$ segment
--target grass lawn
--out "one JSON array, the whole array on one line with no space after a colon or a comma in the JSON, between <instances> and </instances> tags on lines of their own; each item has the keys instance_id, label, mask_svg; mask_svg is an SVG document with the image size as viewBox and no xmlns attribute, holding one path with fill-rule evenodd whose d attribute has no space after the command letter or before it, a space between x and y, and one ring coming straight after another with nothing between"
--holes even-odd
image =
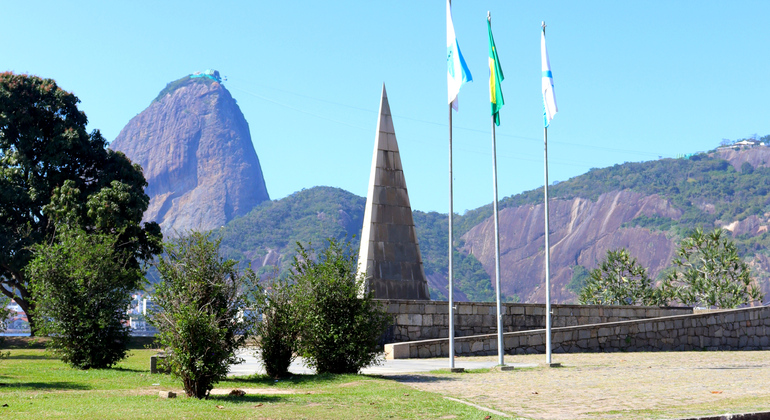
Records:
<instances>
[{"instance_id":1,"label":"grass lawn","mask_svg":"<svg viewBox=\"0 0 770 420\"><path fill-rule=\"evenodd\" d=\"M129 357L112 369L83 371L71 368L42 349L12 349L9 359L0 360L0 419L58 419L63 418L96 419L178 418L193 419L223 418L266 419L375 419L396 418L400 419L453 418L484 419L489 413L444 398L440 395L415 389L388 379L361 375L300 375L278 382L265 377L244 377L232 378L218 384L215 390L225 394L234 389L244 389L247 396L212 395L208 400L187 399L181 391L181 382L167 375L149 373L149 362L154 350L132 350ZM160 399L157 394L160 390L181 392L177 399Z\"/></svg>"}]
</instances>

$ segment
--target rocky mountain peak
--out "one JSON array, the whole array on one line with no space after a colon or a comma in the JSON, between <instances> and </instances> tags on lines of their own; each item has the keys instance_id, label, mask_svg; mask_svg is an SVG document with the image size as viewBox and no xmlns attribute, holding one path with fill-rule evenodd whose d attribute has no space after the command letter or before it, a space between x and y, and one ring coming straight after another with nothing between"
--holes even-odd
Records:
<instances>
[{"instance_id":1,"label":"rocky mountain peak","mask_svg":"<svg viewBox=\"0 0 770 420\"><path fill-rule=\"evenodd\" d=\"M134 162L141 165L148 183L146 191L151 200L143 219L147 221L157 221L166 234L196 230L208 230L220 227L237 216L244 215L258 204L269 199L258 157L252 143L249 126L235 100L221 83L212 78L191 75L170 83L147 108L129 122L110 146L114 150L122 151Z\"/></svg>"}]
</instances>

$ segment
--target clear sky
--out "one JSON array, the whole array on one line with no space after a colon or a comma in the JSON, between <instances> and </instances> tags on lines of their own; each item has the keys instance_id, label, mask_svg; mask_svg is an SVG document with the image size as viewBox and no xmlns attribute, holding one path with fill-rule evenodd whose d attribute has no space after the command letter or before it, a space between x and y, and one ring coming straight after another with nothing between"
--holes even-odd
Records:
<instances>
[{"instance_id":1,"label":"clear sky","mask_svg":"<svg viewBox=\"0 0 770 420\"><path fill-rule=\"evenodd\" d=\"M276 199L315 185L336 186L365 197L368 180L381 86L386 84L413 209L446 212L448 208L448 174L445 0L337 1L28 1L0 0L0 69L52 78L80 98L91 128L98 128L112 141L129 120L144 109L167 83L194 72L214 68L227 77L225 85L237 100L249 124L271 199ZM491 144L488 85L486 13L490 10L496 44L506 79L501 86L506 100L497 132L500 198L543 185L542 101L540 90L540 22L544 19L559 111L549 129L550 179L563 181L593 168L713 149L723 140L770 134L770 1L530 1L454 0L454 24L459 43L474 79L460 91L460 112L454 115L454 210L459 213L492 202Z\"/></svg>"}]
</instances>

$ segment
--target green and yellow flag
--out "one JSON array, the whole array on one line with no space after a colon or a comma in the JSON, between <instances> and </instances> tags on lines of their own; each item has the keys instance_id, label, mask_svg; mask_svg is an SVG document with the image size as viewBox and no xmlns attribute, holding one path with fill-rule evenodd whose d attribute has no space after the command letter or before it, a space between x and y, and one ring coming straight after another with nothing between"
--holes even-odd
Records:
<instances>
[{"instance_id":1,"label":"green and yellow flag","mask_svg":"<svg viewBox=\"0 0 770 420\"><path fill-rule=\"evenodd\" d=\"M489 82L490 90L491 114L494 118L494 122L498 127L500 123L499 112L504 104L503 95L501 89L501 82L504 78L503 72L499 60L491 28L491 20L488 15L489 49L489 61L490 77Z\"/></svg>"}]
</instances>

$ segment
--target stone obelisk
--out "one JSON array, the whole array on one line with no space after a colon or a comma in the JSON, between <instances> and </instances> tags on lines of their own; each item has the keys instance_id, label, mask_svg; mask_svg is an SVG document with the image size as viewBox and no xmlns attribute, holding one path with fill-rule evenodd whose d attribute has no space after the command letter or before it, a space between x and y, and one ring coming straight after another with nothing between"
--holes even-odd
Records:
<instances>
[{"instance_id":1,"label":"stone obelisk","mask_svg":"<svg viewBox=\"0 0 770 420\"><path fill-rule=\"evenodd\" d=\"M415 299L426 300L430 298L414 224L404 175L386 91L383 83L382 94L364 218L359 257L359 274L365 273L367 290L373 291L376 299Z\"/></svg>"}]
</instances>

